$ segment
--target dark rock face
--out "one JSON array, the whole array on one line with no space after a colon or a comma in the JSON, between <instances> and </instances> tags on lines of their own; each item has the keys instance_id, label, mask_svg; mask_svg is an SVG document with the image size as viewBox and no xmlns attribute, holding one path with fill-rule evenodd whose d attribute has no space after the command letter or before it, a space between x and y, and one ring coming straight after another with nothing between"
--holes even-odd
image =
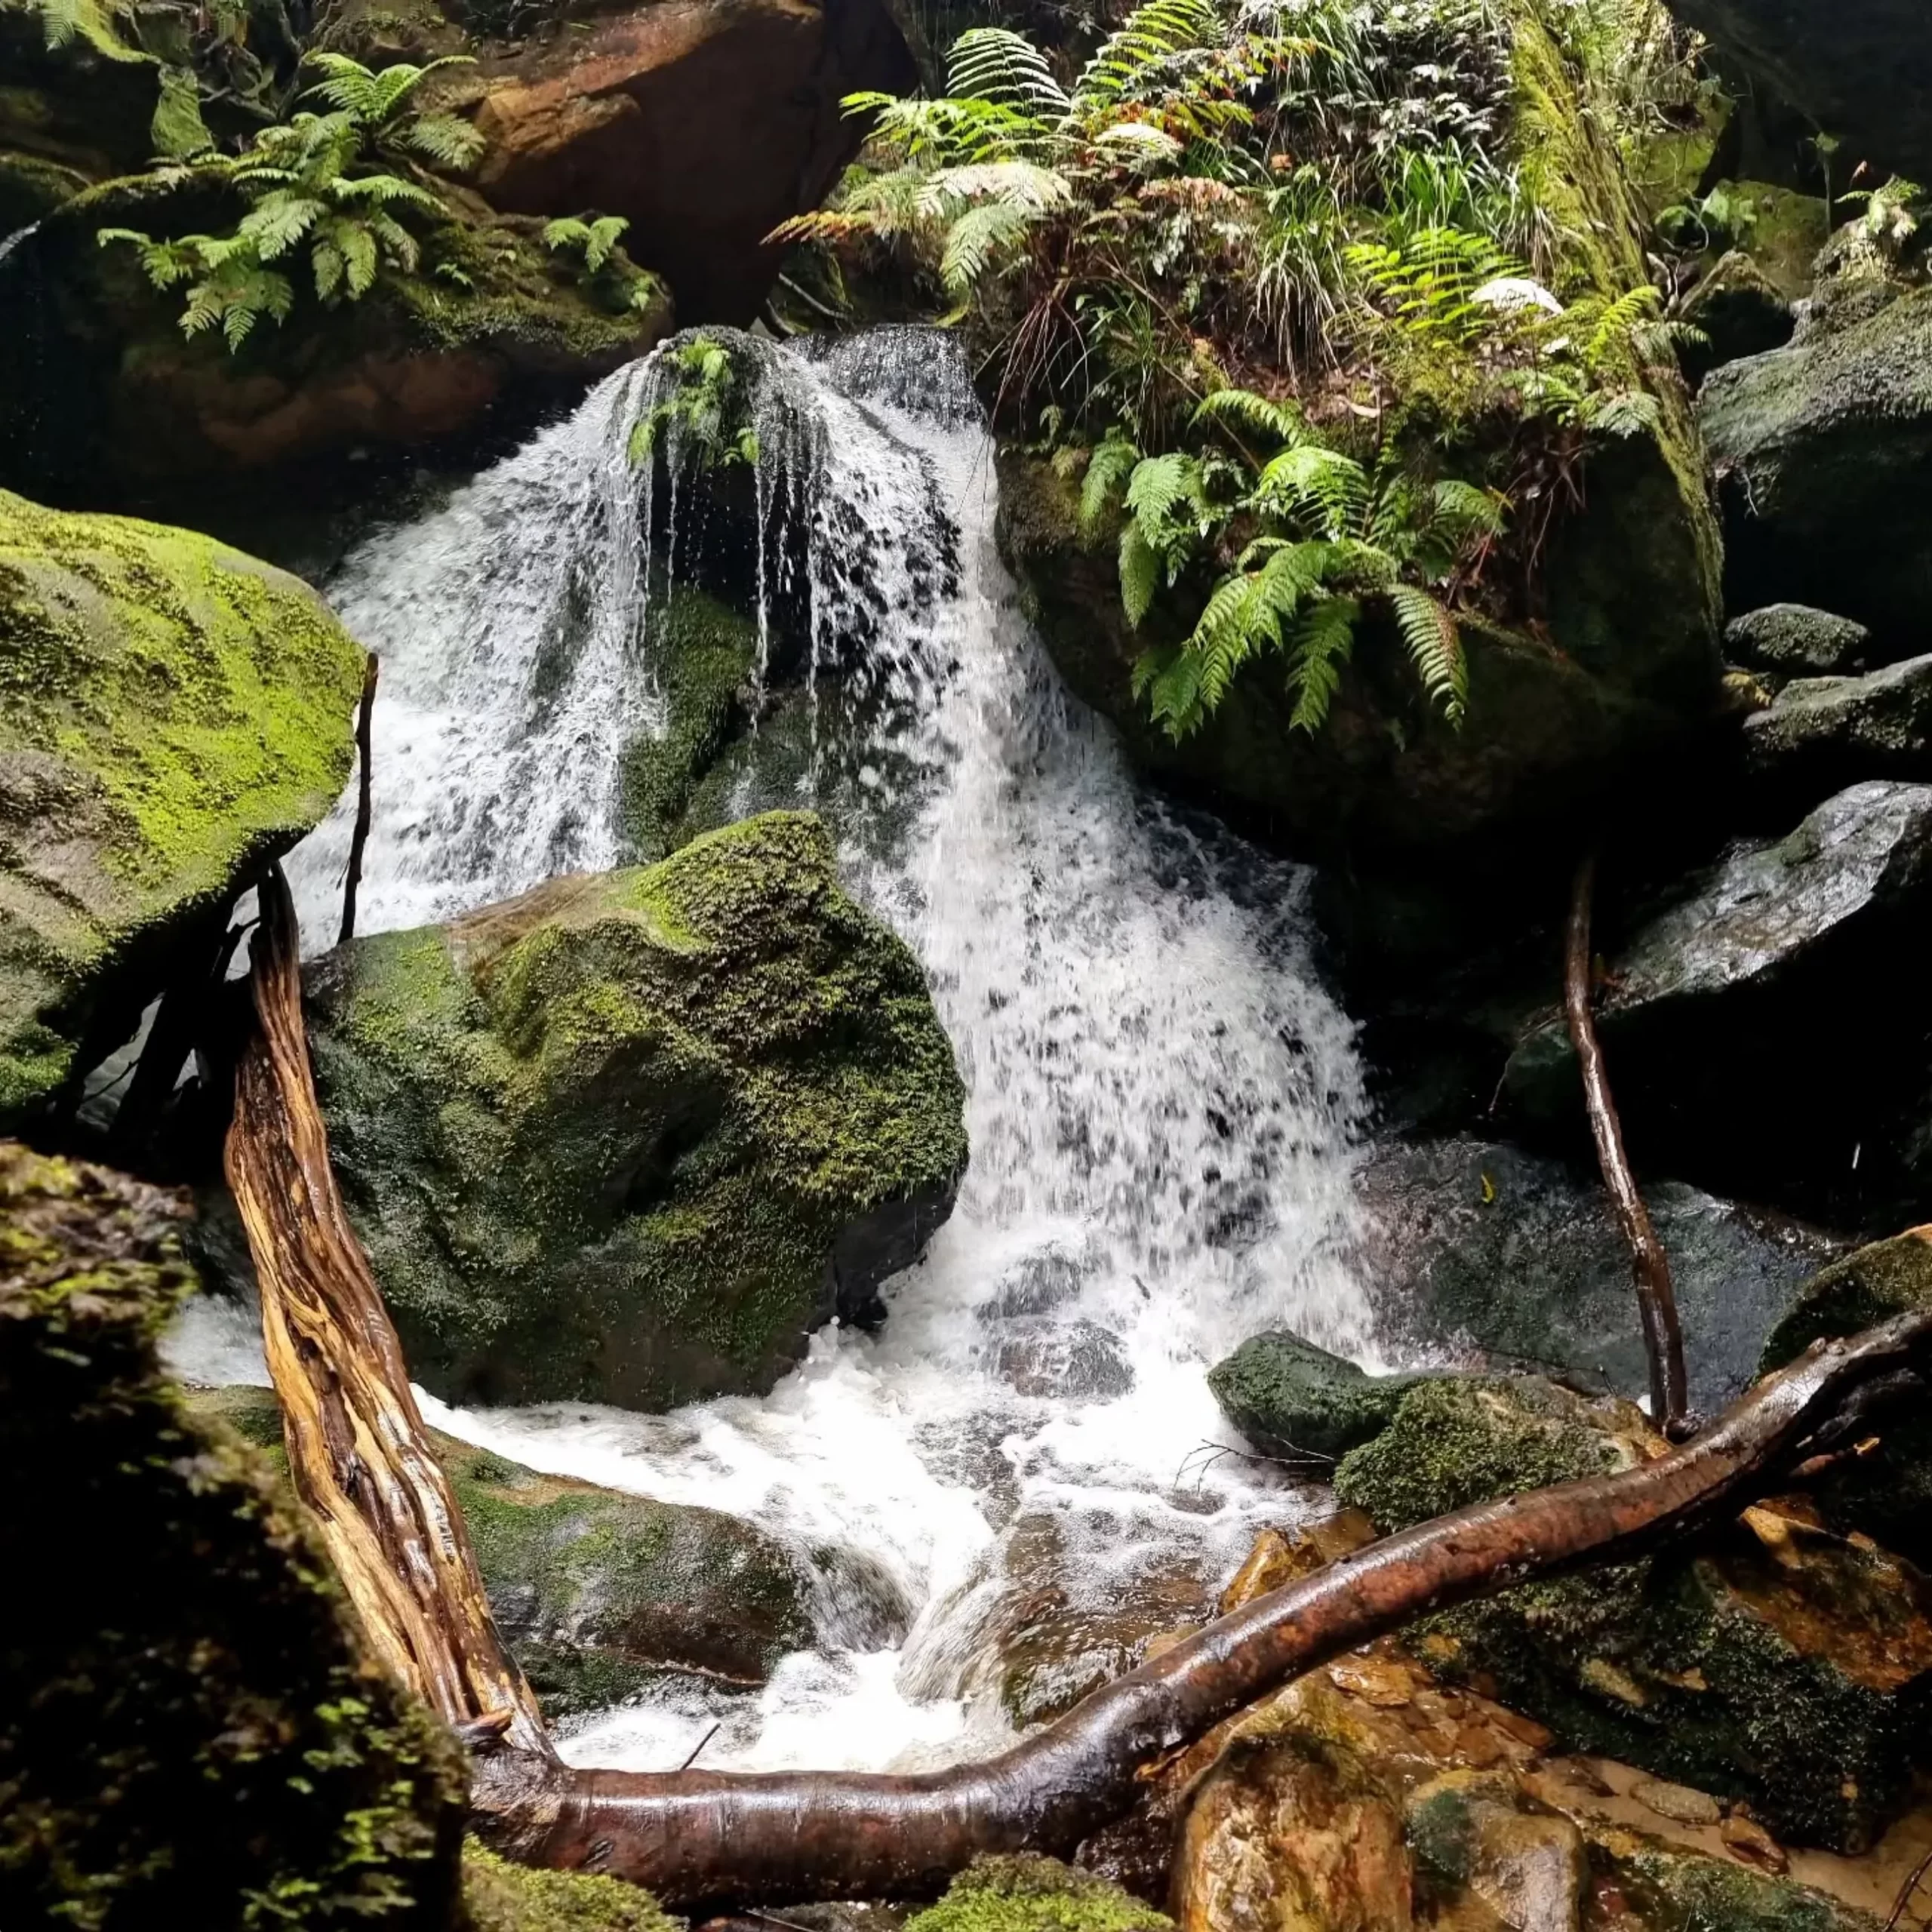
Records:
<instances>
[{"instance_id":1,"label":"dark rock face","mask_svg":"<svg viewBox=\"0 0 1932 1932\"><path fill-rule=\"evenodd\" d=\"M1790 676L1836 676L1863 671L1869 659L1872 641L1869 629L1851 620L1798 605L1777 603L1740 616L1730 621L1724 632L1725 654L1731 662L1755 669Z\"/></svg>"},{"instance_id":2,"label":"dark rock face","mask_svg":"<svg viewBox=\"0 0 1932 1932\"><path fill-rule=\"evenodd\" d=\"M225 1429L196 1423L155 1360L155 1337L189 1284L174 1248L174 1198L120 1177L0 1146L0 1456L17 1479L0 1518L0 1565L11 1583L0 1666L0 1924L242 1930L272 1897L277 1923L299 1929L376 1923L399 1932L445 1932L451 1918L467 1780L462 1755L443 1727L368 1657L309 1536L276 1505L260 1460Z\"/></svg>"},{"instance_id":3,"label":"dark rock face","mask_svg":"<svg viewBox=\"0 0 1932 1932\"><path fill-rule=\"evenodd\" d=\"M1367 1258L1381 1324L1392 1343L1473 1344L1494 1359L1593 1378L1634 1400L1649 1382L1625 1245L1597 1173L1497 1143L1460 1138L1380 1150L1364 1170L1360 1186L1373 1228ZM1677 1182L1647 1187L1646 1201L1672 1266L1694 1407L1706 1416L1718 1412L1755 1380L1763 1339L1791 1308L1812 1274L1843 1252L1844 1244L1802 1223L1743 1207Z\"/></svg>"},{"instance_id":4,"label":"dark rock face","mask_svg":"<svg viewBox=\"0 0 1932 1932\"><path fill-rule=\"evenodd\" d=\"M1932 489L1932 288L1907 293L1876 287L1853 290L1820 308L1816 320L1788 347L1730 364L1711 374L1699 396L1699 420L1723 487L1727 546L1727 579L1734 607L1792 600L1838 611L1872 627L1885 656L1900 656L1918 647L1932 598L1932 552L1921 540L1921 508Z\"/></svg>"},{"instance_id":5,"label":"dark rock face","mask_svg":"<svg viewBox=\"0 0 1932 1932\"><path fill-rule=\"evenodd\" d=\"M1791 340L1796 325L1791 302L1751 256L1734 250L1716 263L1685 303L1684 320L1708 337L1708 343L1691 346L1686 355L1687 368L1696 380L1727 363L1783 347Z\"/></svg>"},{"instance_id":6,"label":"dark rock face","mask_svg":"<svg viewBox=\"0 0 1932 1932\"><path fill-rule=\"evenodd\" d=\"M1923 1188L1922 1152L1912 1138L1932 1088L1918 943L1932 895L1932 788L1875 781L1855 786L1816 810L1783 840L1739 844L1678 903L1642 927L1614 958L1599 1022L1629 1138L1652 1165L1823 1218L1896 1219ZM1561 1018L1552 1017L1525 1033L1507 1064L1506 1091L1534 1122L1574 1124L1581 1118L1575 1059Z\"/></svg>"},{"instance_id":7,"label":"dark rock face","mask_svg":"<svg viewBox=\"0 0 1932 1932\"><path fill-rule=\"evenodd\" d=\"M1932 127L1928 127L1924 105L1932 89L1932 32L1920 0L1851 0L1826 10L1807 0L1671 0L1672 11L1764 83L1768 94L1798 106L1813 124L1843 139L1850 160L1870 162L1880 177L1893 170L1922 181L1932 168Z\"/></svg>"},{"instance_id":8,"label":"dark rock face","mask_svg":"<svg viewBox=\"0 0 1932 1932\"><path fill-rule=\"evenodd\" d=\"M1744 1798L1780 1838L1854 1852L1872 1844L1907 1799L1932 1684L1932 1634L1912 1573L1881 1551L1858 1548L1766 1506L1699 1549L1530 1584L1420 1626L1420 1652L1440 1674L1474 1679L1552 1730L1568 1748L1619 1758L1703 1790ZM1344 1460L1336 1474L1336 1494L1388 1532L1470 1504L1551 1483L1632 1467L1663 1446L1630 1404L1588 1401L1537 1379L1433 1380L1406 1397L1387 1429Z\"/></svg>"},{"instance_id":9,"label":"dark rock face","mask_svg":"<svg viewBox=\"0 0 1932 1932\"><path fill-rule=\"evenodd\" d=\"M699 4L612 8L503 60L488 63L477 125L491 145L477 173L480 186L499 208L534 214L589 207L627 218L635 255L669 278L686 321L750 322L771 284L779 254L764 240L787 217L818 205L859 144L860 125L843 114L844 97L860 91L910 91L918 76L903 38L879 0L699 0Z\"/></svg>"},{"instance_id":10,"label":"dark rock face","mask_svg":"<svg viewBox=\"0 0 1932 1932\"><path fill-rule=\"evenodd\" d=\"M1744 725L1746 771L1780 798L1805 807L1861 780L1932 780L1932 655L1913 658L1863 676L1805 678L1785 685L1768 709L1751 715Z\"/></svg>"},{"instance_id":11,"label":"dark rock face","mask_svg":"<svg viewBox=\"0 0 1932 1932\"><path fill-rule=\"evenodd\" d=\"M1404 1395L1423 1377L1414 1375L1371 1376L1355 1365L1284 1331L1253 1337L1210 1372L1209 1385L1229 1422L1258 1451L1284 1459L1337 1460L1386 1427Z\"/></svg>"},{"instance_id":12,"label":"dark rock face","mask_svg":"<svg viewBox=\"0 0 1932 1932\"><path fill-rule=\"evenodd\" d=\"M712 1393L768 1387L832 1315L868 1319L880 1281L911 1261L949 1211L965 1157L962 1087L918 963L900 940L843 895L823 828L807 815L771 814L711 834L649 869L561 879L449 926L361 940L312 968L306 989L318 1088L346 1198L418 1377L438 1392L494 1401L584 1396L657 1407Z\"/></svg>"}]
</instances>

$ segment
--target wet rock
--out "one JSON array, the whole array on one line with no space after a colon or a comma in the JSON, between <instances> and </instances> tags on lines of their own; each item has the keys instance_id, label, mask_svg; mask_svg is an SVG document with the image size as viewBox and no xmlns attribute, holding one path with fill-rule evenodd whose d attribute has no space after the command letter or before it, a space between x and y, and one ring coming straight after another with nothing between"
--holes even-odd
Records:
<instances>
[{"instance_id":1,"label":"wet rock","mask_svg":"<svg viewBox=\"0 0 1932 1932\"><path fill-rule=\"evenodd\" d=\"M1286 1331L1275 1331L1253 1338L1211 1371L1208 1383L1229 1423L1262 1454L1289 1460L1332 1462L1386 1427L1402 1398L1422 1378L1414 1375L1371 1376L1357 1366Z\"/></svg>"},{"instance_id":2,"label":"wet rock","mask_svg":"<svg viewBox=\"0 0 1932 1932\"><path fill-rule=\"evenodd\" d=\"M955 1878L942 1900L907 1921L905 1932L1171 1932L1171 1921L1163 1914L1099 1878L1040 1856L1023 1854L980 1859Z\"/></svg>"},{"instance_id":3,"label":"wet rock","mask_svg":"<svg viewBox=\"0 0 1932 1932\"><path fill-rule=\"evenodd\" d=\"M812 1641L802 1580L787 1555L761 1531L717 1510L660 1502L539 1473L434 1430L429 1439L468 1527L497 1628L553 1720L617 1704L669 1674L690 1674L750 1687L762 1684L781 1657ZM285 1476L279 1411L271 1391L233 1387L190 1397L195 1412L218 1415L251 1442Z\"/></svg>"},{"instance_id":4,"label":"wet rock","mask_svg":"<svg viewBox=\"0 0 1932 1932\"><path fill-rule=\"evenodd\" d=\"M1698 400L1699 420L1723 485L1727 535L1727 582L1734 605L1791 601L1824 605L1869 625L1888 648L1916 641L1932 592L1932 562L1918 540L1914 506L1932 484L1932 288L1902 293L1858 284L1845 291L1859 300L1821 302L1801 337L1788 347L1729 364L1707 378Z\"/></svg>"},{"instance_id":5,"label":"wet rock","mask_svg":"<svg viewBox=\"0 0 1932 1932\"><path fill-rule=\"evenodd\" d=\"M1697 1932L1697 1927L1723 1928L1723 1932L1884 1932L1878 1918L1825 1894L1720 1860L1646 1841L1635 1835L1612 1830L1598 1833L1598 1856L1614 1872L1618 1898L1639 1927L1657 1927L1659 1932Z\"/></svg>"},{"instance_id":6,"label":"wet rock","mask_svg":"<svg viewBox=\"0 0 1932 1932\"><path fill-rule=\"evenodd\" d=\"M474 80L454 94L476 95L475 124L490 143L475 178L497 207L534 215L592 208L627 219L633 253L668 278L688 321L751 322L774 278L779 254L764 238L786 219L819 203L858 147L862 127L843 112L844 97L860 91L911 91L918 72L886 7L875 1L703 0L677 9L642 5L608 10L579 23L570 34L536 36L519 50L488 56Z\"/></svg>"},{"instance_id":7,"label":"wet rock","mask_svg":"<svg viewBox=\"0 0 1932 1932\"><path fill-rule=\"evenodd\" d=\"M962 1088L918 963L897 939L843 895L823 829L808 815L770 814L706 836L652 869L560 880L446 927L369 937L318 962L306 982L318 1088L346 1200L420 1380L443 1395L492 1402L580 1395L655 1407L721 1391L767 1388L834 1313L868 1317L878 1282L912 1260L949 1211L965 1155Z\"/></svg>"},{"instance_id":8,"label":"wet rock","mask_svg":"<svg viewBox=\"0 0 1932 1932\"><path fill-rule=\"evenodd\" d=\"M257 1920L262 1900L296 1901L310 1924L374 1924L430 1932L451 1924L467 1777L461 1754L445 1729L368 1655L306 1530L277 1504L260 1460L229 1432L192 1417L155 1358L155 1338L191 1284L174 1244L180 1204L154 1188L0 1143L0 1459L17 1479L0 1516L0 1567L12 1581L0 1658L0 1750L8 1795L0 1812L0 1924L239 1927Z\"/></svg>"},{"instance_id":9,"label":"wet rock","mask_svg":"<svg viewBox=\"0 0 1932 1932\"><path fill-rule=\"evenodd\" d=\"M1785 1364L1817 1339L1857 1334L1893 1316L1932 1307L1932 1226L1862 1249L1820 1273L1767 1340L1761 1366L1767 1371ZM1827 1474L1817 1487L1817 1498L1832 1521L1844 1530L1867 1533L1932 1573L1932 1420L1909 1408L1888 1417L1879 1429L1877 1451Z\"/></svg>"},{"instance_id":10,"label":"wet rock","mask_svg":"<svg viewBox=\"0 0 1932 1932\"><path fill-rule=\"evenodd\" d=\"M1785 685L1768 709L1755 713L1745 721L1746 771L1777 797L1806 806L1863 780L1932 778L1932 655L1918 657L1862 676L1802 678Z\"/></svg>"},{"instance_id":11,"label":"wet rock","mask_svg":"<svg viewBox=\"0 0 1932 1932\"><path fill-rule=\"evenodd\" d=\"M1365 1260L1375 1290L1378 1322L1391 1347L1474 1346L1496 1362L1593 1377L1632 1400L1648 1390L1648 1366L1633 1315L1629 1255L1597 1171L1535 1155L1506 1143L1460 1138L1380 1148L1361 1171L1358 1184L1371 1226ZM1644 1195L1673 1269L1694 1407L1717 1414L1755 1380L1762 1341L1814 1272L1845 1251L1844 1242L1795 1220L1746 1208L1675 1181L1647 1186Z\"/></svg>"},{"instance_id":12,"label":"wet rock","mask_svg":"<svg viewBox=\"0 0 1932 1932\"><path fill-rule=\"evenodd\" d=\"M1689 1787L1655 1780L1641 1780L1632 1789L1632 1795L1649 1809L1668 1819L1687 1825L1717 1825L1724 1816L1724 1806L1707 1793Z\"/></svg>"},{"instance_id":13,"label":"wet rock","mask_svg":"<svg viewBox=\"0 0 1932 1932\"><path fill-rule=\"evenodd\" d=\"M1116 1337L1094 1322L1083 1320L1066 1327L1042 1327L1035 1332L1009 1333L992 1348L992 1371L1019 1394L1037 1397L1109 1399L1127 1394L1134 1386L1134 1375Z\"/></svg>"},{"instance_id":14,"label":"wet rock","mask_svg":"<svg viewBox=\"0 0 1932 1932\"><path fill-rule=\"evenodd\" d=\"M1649 1164L1718 1189L1749 1187L1757 1198L1826 1219L1891 1218L1911 1194L1909 1124L1921 1118L1932 1057L1909 940L1932 900L1932 788L1873 780L1853 786L1819 808L1783 839L1740 843L1692 884L1687 897L1642 926L1612 958L1598 1023L1628 1140ZM1512 1100L1534 1122L1581 1128L1576 1060L1560 1016L1551 1015L1526 1032L1509 1060L1504 1084Z\"/></svg>"},{"instance_id":15,"label":"wet rock","mask_svg":"<svg viewBox=\"0 0 1932 1932\"><path fill-rule=\"evenodd\" d=\"M1906 1800L1932 1686L1932 1633L1914 1574L1876 1548L1860 1547L1768 1508L1694 1555L1674 1554L1524 1586L1490 1601L1425 1620L1415 1638L1421 1654L1439 1674L1482 1684L1549 1727L1565 1747L1620 1758L1665 1780L1748 1803L1780 1838L1857 1852L1873 1843ZM1345 1460L1336 1475L1337 1494L1390 1531L1475 1502L1637 1464L1663 1448L1630 1404L1594 1402L1526 1378L1521 1380L1430 1383L1407 1396L1388 1430Z\"/></svg>"},{"instance_id":16,"label":"wet rock","mask_svg":"<svg viewBox=\"0 0 1932 1932\"><path fill-rule=\"evenodd\" d=\"M143 1008L177 972L210 965L228 906L262 864L286 851L328 811L349 774L363 654L311 590L293 577L201 536L152 524L52 512L0 491L0 627L8 657L0 686L0 1125L20 1123L44 1109L69 1081L131 1035Z\"/></svg>"},{"instance_id":17,"label":"wet rock","mask_svg":"<svg viewBox=\"0 0 1932 1932\"><path fill-rule=\"evenodd\" d=\"M1838 676L1864 669L1873 643L1869 629L1851 620L1801 605L1786 603L1771 605L1733 619L1724 630L1725 653L1732 661L1752 669L1788 675Z\"/></svg>"},{"instance_id":18,"label":"wet rock","mask_svg":"<svg viewBox=\"0 0 1932 1932\"><path fill-rule=\"evenodd\" d=\"M1581 1932L1583 1903L1589 1875L1587 1850L1582 1834L1568 1818L1532 1814L1521 1808L1512 1782L1478 1773L1451 1771L1417 1791L1406 1807L1407 1834L1425 1890L1467 1900L1487 1909L1499 1926L1533 1932Z\"/></svg>"}]
</instances>

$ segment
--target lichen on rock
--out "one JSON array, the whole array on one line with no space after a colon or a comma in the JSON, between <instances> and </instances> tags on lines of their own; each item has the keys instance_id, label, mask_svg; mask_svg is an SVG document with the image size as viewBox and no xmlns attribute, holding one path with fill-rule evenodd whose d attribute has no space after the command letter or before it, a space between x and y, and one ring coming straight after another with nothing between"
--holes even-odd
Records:
<instances>
[{"instance_id":1,"label":"lichen on rock","mask_svg":"<svg viewBox=\"0 0 1932 1932\"><path fill-rule=\"evenodd\" d=\"M90 1032L115 1045L162 985L170 954L190 934L220 916L254 868L285 852L326 814L348 776L363 654L312 592L295 579L202 536L149 523L54 512L0 491L0 1122L17 1123L58 1091L75 1066L76 1045Z\"/></svg>"},{"instance_id":2,"label":"lichen on rock","mask_svg":"<svg viewBox=\"0 0 1932 1932\"><path fill-rule=\"evenodd\" d=\"M500 1401L589 1395L654 1407L719 1391L765 1387L833 1314L869 1319L879 1281L910 1260L948 1211L965 1157L962 1086L918 964L903 944L843 894L823 829L809 816L775 813L707 835L651 869L565 879L445 927L365 939L312 968L307 992L318 1084L346 1194L417 1373L439 1392Z\"/></svg>"}]
</instances>

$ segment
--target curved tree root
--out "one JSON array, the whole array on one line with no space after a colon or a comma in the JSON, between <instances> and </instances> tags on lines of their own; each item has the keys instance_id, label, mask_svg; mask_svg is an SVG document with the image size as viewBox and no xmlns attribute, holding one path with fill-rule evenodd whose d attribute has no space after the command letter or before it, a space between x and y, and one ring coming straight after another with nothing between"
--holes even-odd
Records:
<instances>
[{"instance_id":1,"label":"curved tree root","mask_svg":"<svg viewBox=\"0 0 1932 1932\"><path fill-rule=\"evenodd\" d=\"M934 1893L978 1854L1023 1849L1063 1854L1134 1804L1143 1770L1301 1672L1422 1615L1588 1560L1623 1561L1776 1489L1807 1458L1830 1452L1886 1404L1921 1394L1932 1352L1932 1312L1903 1317L1853 1340L1823 1343L1758 1386L1703 1435L1638 1468L1478 1506L1392 1536L1208 1626L996 1758L930 1774L624 1773L567 1767L554 1754L530 1689L497 1638L466 1533L429 1449L395 1334L336 1190L303 1035L293 910L278 873L264 888L254 987L263 1029L242 1061L227 1165L261 1279L264 1332L299 1494L318 1517L343 1582L381 1654L472 1746L475 1824L507 1854L530 1865L605 1872L638 1883L678 1908L839 1897L909 1897Z\"/></svg>"}]
</instances>

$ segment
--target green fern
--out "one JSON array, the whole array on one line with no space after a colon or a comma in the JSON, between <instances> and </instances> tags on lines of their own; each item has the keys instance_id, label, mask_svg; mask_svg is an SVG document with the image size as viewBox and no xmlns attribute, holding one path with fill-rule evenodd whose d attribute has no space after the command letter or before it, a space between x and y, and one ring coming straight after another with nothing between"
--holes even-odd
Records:
<instances>
[{"instance_id":1,"label":"green fern","mask_svg":"<svg viewBox=\"0 0 1932 1932\"><path fill-rule=\"evenodd\" d=\"M1083 481L1080 509L1080 527L1083 537L1091 539L1115 507L1143 454L1137 447L1116 430L1103 440L1092 452Z\"/></svg>"},{"instance_id":2,"label":"green fern","mask_svg":"<svg viewBox=\"0 0 1932 1932\"><path fill-rule=\"evenodd\" d=\"M692 461L706 469L756 465L762 457L759 438L748 413L740 374L729 351L714 338L698 334L660 351L671 380L671 389L635 425L628 447L632 463L643 463L663 449L674 463Z\"/></svg>"}]
</instances>

